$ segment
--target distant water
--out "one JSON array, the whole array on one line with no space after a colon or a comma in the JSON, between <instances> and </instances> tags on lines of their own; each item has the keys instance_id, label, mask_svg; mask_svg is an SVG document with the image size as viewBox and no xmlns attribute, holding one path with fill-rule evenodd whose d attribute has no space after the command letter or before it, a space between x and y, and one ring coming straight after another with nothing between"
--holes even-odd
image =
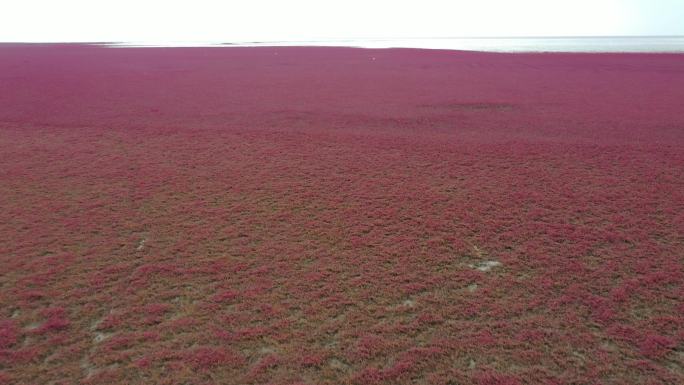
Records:
<instances>
[{"instance_id":1,"label":"distant water","mask_svg":"<svg viewBox=\"0 0 684 385\"><path fill-rule=\"evenodd\" d=\"M113 47L148 46L168 47L173 46L333 46L375 48L411 48L444 49L499 52L684 52L684 36L671 36L669 37L542 37L508 38L414 38L392 39L346 39L295 41L211 42L136 42L106 44Z\"/></svg>"}]
</instances>

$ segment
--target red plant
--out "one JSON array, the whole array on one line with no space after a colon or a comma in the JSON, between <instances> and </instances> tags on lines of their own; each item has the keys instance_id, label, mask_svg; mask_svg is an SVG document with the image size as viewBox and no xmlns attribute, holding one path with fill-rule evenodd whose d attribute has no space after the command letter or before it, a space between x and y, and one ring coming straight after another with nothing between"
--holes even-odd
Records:
<instances>
[{"instance_id":1,"label":"red plant","mask_svg":"<svg viewBox=\"0 0 684 385\"><path fill-rule=\"evenodd\" d=\"M16 343L19 337L19 332L18 328L15 323L11 320L0 320L0 349L4 349L10 347Z\"/></svg>"},{"instance_id":2,"label":"red plant","mask_svg":"<svg viewBox=\"0 0 684 385\"><path fill-rule=\"evenodd\" d=\"M107 48L85 45L12 45L0 45L0 371L0 383L292 384L297 383L573 384L684 384L680 361L684 342L684 204L684 54L503 54L436 50L269 47L253 48Z\"/></svg>"},{"instance_id":3,"label":"red plant","mask_svg":"<svg viewBox=\"0 0 684 385\"><path fill-rule=\"evenodd\" d=\"M184 358L195 370L208 370L217 366L240 366L244 364L244 358L240 355L230 350L212 347L198 347L186 353Z\"/></svg>"}]
</instances>

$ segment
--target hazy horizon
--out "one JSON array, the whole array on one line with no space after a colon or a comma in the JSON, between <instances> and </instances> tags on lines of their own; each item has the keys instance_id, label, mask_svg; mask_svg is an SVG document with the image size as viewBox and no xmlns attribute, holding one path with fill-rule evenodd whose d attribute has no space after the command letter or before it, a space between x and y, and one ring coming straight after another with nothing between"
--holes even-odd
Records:
<instances>
[{"instance_id":1,"label":"hazy horizon","mask_svg":"<svg viewBox=\"0 0 684 385\"><path fill-rule=\"evenodd\" d=\"M661 52L668 52L677 53L684 52L684 37L675 36L671 37L626 37L504 37L500 38L492 37L458 38L376 38L303 40L259 41L235 41L175 42L171 41L141 42L125 42L85 43L117 48L122 47L283 47L298 46L321 47L388 48L442 49L451 50L495 52L648 52L654 53Z\"/></svg>"},{"instance_id":2,"label":"hazy horizon","mask_svg":"<svg viewBox=\"0 0 684 385\"><path fill-rule=\"evenodd\" d=\"M599 2L588 0L553 2L537 0L519 0L514 3L502 0L464 1L427 0L397 4L389 1L379 1L368 4L360 0L324 4L311 0L294 0L286 3L271 1L244 3L228 3L210 0L198 0L191 5L177 1L163 2L123 0L106 7L82 0L66 0L58 3L40 0L27 0L0 6L0 42L89 42L178 41L281 41L353 39L474 38L583 37L665 37L684 36L684 4L677 0L607 0Z\"/></svg>"}]
</instances>

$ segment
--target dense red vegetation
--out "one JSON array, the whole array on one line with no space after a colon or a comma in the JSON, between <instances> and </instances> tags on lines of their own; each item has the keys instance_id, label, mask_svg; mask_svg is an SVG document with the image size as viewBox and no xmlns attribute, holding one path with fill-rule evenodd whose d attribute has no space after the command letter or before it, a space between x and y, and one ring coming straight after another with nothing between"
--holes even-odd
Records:
<instances>
[{"instance_id":1,"label":"dense red vegetation","mask_svg":"<svg viewBox=\"0 0 684 385\"><path fill-rule=\"evenodd\" d=\"M596 54L495 54L440 51L327 48L104 48L88 46L4 45L0 52L0 382L15 384L215 384L398 384L684 384L684 55Z\"/></svg>"}]
</instances>

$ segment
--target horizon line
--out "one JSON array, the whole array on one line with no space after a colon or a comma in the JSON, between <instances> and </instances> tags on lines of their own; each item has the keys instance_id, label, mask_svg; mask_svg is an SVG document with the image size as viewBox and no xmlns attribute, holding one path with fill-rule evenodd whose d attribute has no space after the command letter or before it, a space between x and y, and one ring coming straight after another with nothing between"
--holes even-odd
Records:
<instances>
[{"instance_id":1,"label":"horizon line","mask_svg":"<svg viewBox=\"0 0 684 385\"><path fill-rule=\"evenodd\" d=\"M684 35L520 35L518 36L454 36L424 37L347 37L325 38L298 39L288 40L230 40L221 39L213 40L165 40L153 39L131 40L105 41L92 40L66 41L6 41L0 40L0 44L115 44L138 43L168 42L179 43L205 43L222 44L279 43L316 42L374 40L437 40L460 39L572 39L599 39L622 38L684 38Z\"/></svg>"}]
</instances>

